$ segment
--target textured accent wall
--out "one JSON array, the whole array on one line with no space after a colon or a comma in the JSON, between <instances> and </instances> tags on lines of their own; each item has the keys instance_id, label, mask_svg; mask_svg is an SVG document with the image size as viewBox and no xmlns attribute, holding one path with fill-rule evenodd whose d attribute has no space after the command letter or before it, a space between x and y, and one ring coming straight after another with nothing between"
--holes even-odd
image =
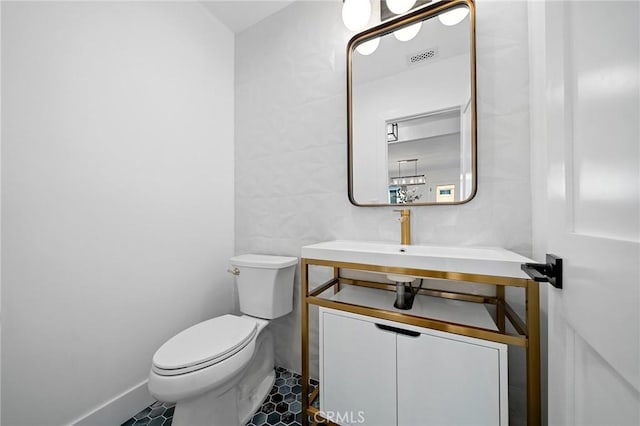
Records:
<instances>
[{"instance_id":1,"label":"textured accent wall","mask_svg":"<svg viewBox=\"0 0 640 426\"><path fill-rule=\"evenodd\" d=\"M363 208L351 206L347 197L346 78L345 46L351 35L342 24L340 2L296 2L236 37L236 136L235 153L236 253L254 252L299 256L301 246L331 239L399 241L399 224L392 208ZM519 2L492 2L479 0L477 6L478 158L478 194L472 201L460 206L413 207L413 242L425 244L497 245L525 255L530 254L531 235L529 163L528 75L526 3ZM274 321L277 364L300 372L299 273L296 279L295 313ZM312 360L317 363L317 346L312 353ZM317 333L317 321L312 320L313 333Z\"/></svg>"}]
</instances>

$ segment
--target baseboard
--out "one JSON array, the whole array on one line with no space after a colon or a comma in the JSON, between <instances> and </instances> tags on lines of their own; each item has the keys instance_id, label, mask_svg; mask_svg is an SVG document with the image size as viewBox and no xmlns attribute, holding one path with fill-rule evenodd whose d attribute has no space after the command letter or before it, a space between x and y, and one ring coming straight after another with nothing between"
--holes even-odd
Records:
<instances>
[{"instance_id":1,"label":"baseboard","mask_svg":"<svg viewBox=\"0 0 640 426\"><path fill-rule=\"evenodd\" d=\"M144 381L117 396L85 415L71 423L71 425L84 426L115 426L120 425L148 406L154 401L147 388L147 380Z\"/></svg>"}]
</instances>

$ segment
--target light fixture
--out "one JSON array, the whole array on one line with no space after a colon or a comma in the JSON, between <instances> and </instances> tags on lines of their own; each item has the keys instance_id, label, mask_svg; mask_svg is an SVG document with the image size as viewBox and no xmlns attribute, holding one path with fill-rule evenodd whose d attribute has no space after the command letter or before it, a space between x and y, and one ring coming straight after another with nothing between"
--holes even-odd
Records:
<instances>
[{"instance_id":1,"label":"light fixture","mask_svg":"<svg viewBox=\"0 0 640 426\"><path fill-rule=\"evenodd\" d=\"M408 41L414 38L419 32L422 26L422 22L417 22L417 23L404 27L393 32L394 36L400 41Z\"/></svg>"},{"instance_id":2,"label":"light fixture","mask_svg":"<svg viewBox=\"0 0 640 426\"><path fill-rule=\"evenodd\" d=\"M344 0L342 11L343 22L348 29L352 31L357 31L362 29L366 26L370 19L371 13L371 5L370 0Z\"/></svg>"},{"instance_id":3,"label":"light fixture","mask_svg":"<svg viewBox=\"0 0 640 426\"><path fill-rule=\"evenodd\" d=\"M417 165L418 159L408 159L406 160L401 160L397 161L398 165L398 176L390 178L389 185L392 186L399 186L404 187L409 186L422 185L426 184L426 179L424 174L418 176L417 169ZM401 163L414 163L414 175L401 175Z\"/></svg>"},{"instance_id":4,"label":"light fixture","mask_svg":"<svg viewBox=\"0 0 640 426\"><path fill-rule=\"evenodd\" d=\"M356 48L357 52L359 53L366 56L372 54L378 47L380 43L380 39L381 38L377 37L375 38L359 44Z\"/></svg>"},{"instance_id":5,"label":"light fixture","mask_svg":"<svg viewBox=\"0 0 640 426\"><path fill-rule=\"evenodd\" d=\"M393 142L398 141L398 123L387 123L387 141L389 142Z\"/></svg>"},{"instance_id":6,"label":"light fixture","mask_svg":"<svg viewBox=\"0 0 640 426\"><path fill-rule=\"evenodd\" d=\"M387 8L392 12L396 14L401 14L406 12L412 8L416 2L416 0L387 0L386 3Z\"/></svg>"},{"instance_id":7,"label":"light fixture","mask_svg":"<svg viewBox=\"0 0 640 426\"><path fill-rule=\"evenodd\" d=\"M439 14L438 17L442 24L448 26L452 26L456 25L465 19L465 18L469 13L469 8L462 6L464 7L459 7Z\"/></svg>"}]
</instances>

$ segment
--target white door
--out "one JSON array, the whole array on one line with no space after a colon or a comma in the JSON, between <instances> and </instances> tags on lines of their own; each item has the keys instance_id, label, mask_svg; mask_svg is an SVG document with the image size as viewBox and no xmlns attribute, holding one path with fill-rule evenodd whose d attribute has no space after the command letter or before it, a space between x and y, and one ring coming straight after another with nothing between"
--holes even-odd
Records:
<instances>
[{"instance_id":1,"label":"white door","mask_svg":"<svg viewBox=\"0 0 640 426\"><path fill-rule=\"evenodd\" d=\"M340 425L361 424L372 426L388 426L396 424L396 334L379 329L374 322L352 318L344 315L331 313L321 308L320 313L321 324L320 335L321 342L320 353L321 409L325 417Z\"/></svg>"},{"instance_id":2,"label":"white door","mask_svg":"<svg viewBox=\"0 0 640 426\"><path fill-rule=\"evenodd\" d=\"M508 424L507 367L507 352L506 345L453 335L449 338L437 336L435 332L428 331L415 336L397 335L397 410L398 426L438 426L453 425L496 426Z\"/></svg>"},{"instance_id":3,"label":"white door","mask_svg":"<svg viewBox=\"0 0 640 426\"><path fill-rule=\"evenodd\" d=\"M541 261L546 251L564 258L564 289L556 290L546 284L548 341L548 421L553 425L640 425L640 249L640 175L640 82L639 54L640 50L640 4L636 1L587 1L537 2L530 2L532 170L534 216L534 256Z\"/></svg>"}]
</instances>

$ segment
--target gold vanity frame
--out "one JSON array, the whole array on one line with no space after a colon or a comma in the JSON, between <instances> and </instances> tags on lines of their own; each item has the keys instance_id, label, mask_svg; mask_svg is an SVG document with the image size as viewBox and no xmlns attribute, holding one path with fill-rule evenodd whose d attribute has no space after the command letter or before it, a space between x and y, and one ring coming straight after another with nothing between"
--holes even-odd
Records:
<instances>
[{"instance_id":1,"label":"gold vanity frame","mask_svg":"<svg viewBox=\"0 0 640 426\"><path fill-rule=\"evenodd\" d=\"M454 205L467 203L474 198L477 192L477 112L476 79L476 54L475 31L475 7L474 0L442 0L416 9L406 14L361 32L352 38L347 45L347 120L348 152L348 196L351 203L356 206L365 207L383 207L394 206L394 204L364 204L356 202L353 191L353 109L351 92L353 87L352 78L352 56L357 44L369 38L386 34L415 21L423 20L440 12L463 4L469 8L470 24L470 75L471 95L470 99L472 111L471 122L471 146L472 186L470 195L466 200L437 203L412 203L412 205Z\"/></svg>"},{"instance_id":2,"label":"gold vanity frame","mask_svg":"<svg viewBox=\"0 0 640 426\"><path fill-rule=\"evenodd\" d=\"M301 258L302 307L302 426L309 425L309 415L314 422L334 424L321 416L320 411L311 405L319 394L320 383L310 395L309 392L309 304L343 311L486 340L526 348L526 373L527 425L532 426L541 424L540 338L539 303L539 287L537 282L529 279L396 267ZM425 295L471 302L495 305L497 331L413 315L409 312L404 313L336 301L320 297L322 293L332 288L334 294L338 292L342 284L354 285L390 291L395 291L395 285L377 282L346 278L341 276L342 269L390 274L406 275L424 278L455 281L495 287L496 296L488 296L423 288L418 292ZM523 288L525 293L526 321L523 321L505 299L506 287ZM310 290L309 285L309 266L333 267L333 278ZM507 319L518 334L514 335L506 333L506 323Z\"/></svg>"}]
</instances>

